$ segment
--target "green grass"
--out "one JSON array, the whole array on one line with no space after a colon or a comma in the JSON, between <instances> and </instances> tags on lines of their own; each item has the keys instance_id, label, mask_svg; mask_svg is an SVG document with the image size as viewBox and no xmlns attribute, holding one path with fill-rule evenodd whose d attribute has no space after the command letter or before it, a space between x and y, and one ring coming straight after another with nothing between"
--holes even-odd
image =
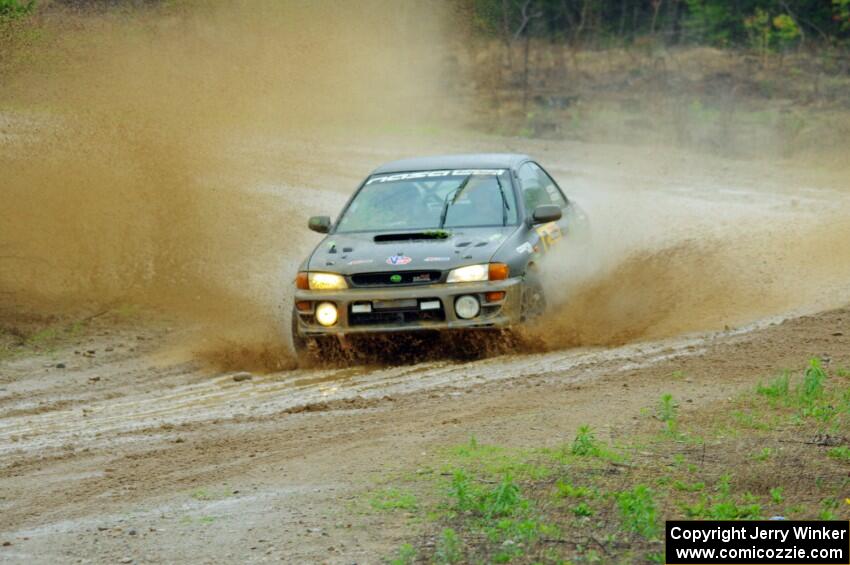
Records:
<instances>
[{"instance_id":1,"label":"green grass","mask_svg":"<svg viewBox=\"0 0 850 565\"><path fill-rule=\"evenodd\" d=\"M458 563L462 560L461 543L459 537L453 529L449 528L445 528L442 532L436 550L435 557L435 561L440 564L449 564Z\"/></svg>"},{"instance_id":2,"label":"green grass","mask_svg":"<svg viewBox=\"0 0 850 565\"><path fill-rule=\"evenodd\" d=\"M776 399L787 398L789 391L789 382L790 378L788 372L786 372L769 383L757 386L757 393L766 397Z\"/></svg>"},{"instance_id":3,"label":"green grass","mask_svg":"<svg viewBox=\"0 0 850 565\"><path fill-rule=\"evenodd\" d=\"M189 493L189 497L195 500L202 501L209 501L222 500L234 495L234 491L228 489L217 491L204 488L199 488Z\"/></svg>"},{"instance_id":4,"label":"green grass","mask_svg":"<svg viewBox=\"0 0 850 565\"><path fill-rule=\"evenodd\" d=\"M390 488L374 493L369 502L373 509L387 511L396 510L415 511L418 507L418 501L414 494L394 488Z\"/></svg>"},{"instance_id":5,"label":"green grass","mask_svg":"<svg viewBox=\"0 0 850 565\"><path fill-rule=\"evenodd\" d=\"M676 434L678 427L677 418L678 406L671 394L667 393L662 395L657 408L656 418L665 423L667 432L671 434Z\"/></svg>"},{"instance_id":6,"label":"green grass","mask_svg":"<svg viewBox=\"0 0 850 565\"><path fill-rule=\"evenodd\" d=\"M657 537L659 533L655 495L653 491L644 485L637 485L631 489L617 494L616 499L621 514L623 528L648 538L652 539Z\"/></svg>"},{"instance_id":7,"label":"green grass","mask_svg":"<svg viewBox=\"0 0 850 565\"><path fill-rule=\"evenodd\" d=\"M573 455L584 457L585 456L594 456L600 453L599 445L590 426L582 425L578 430L572 444L571 451Z\"/></svg>"},{"instance_id":8,"label":"green grass","mask_svg":"<svg viewBox=\"0 0 850 565\"><path fill-rule=\"evenodd\" d=\"M572 507L571 512L577 517L591 517L594 513L591 507L585 502L582 502Z\"/></svg>"},{"instance_id":9,"label":"green grass","mask_svg":"<svg viewBox=\"0 0 850 565\"><path fill-rule=\"evenodd\" d=\"M435 483L434 496L421 495L411 512L423 513L436 521L427 528L435 528L435 544L398 551L397 562L434 562L438 563L575 562L663 562L661 551L662 524L665 519L751 520L777 514L802 519L840 517L844 507L836 504L846 496L846 471L829 471L850 460L850 446L824 448L798 440L826 430L837 430L836 437L850 434L850 392L845 382L834 378L814 359L802 371L786 372L729 401L727 405L700 418L699 410L680 414L673 395L665 394L645 411L658 421L642 418L630 442L606 444L589 425L581 425L568 443L537 449L520 449L481 444L473 437L467 443L440 451L443 466L440 472L411 475L409 480ZM812 478L810 485L799 481L801 468ZM811 503L811 493L817 491L824 497L817 505ZM772 486L761 486L767 473L773 478ZM658 434L657 421L665 422L665 433ZM795 439L776 450L777 441L787 441L789 436ZM397 500L404 491L398 489L388 500ZM695 429L703 440L689 441Z\"/></svg>"},{"instance_id":10,"label":"green grass","mask_svg":"<svg viewBox=\"0 0 850 565\"><path fill-rule=\"evenodd\" d=\"M596 494L593 489L583 486L576 486L562 479L557 481L555 485L557 490L556 496L562 498L589 498L595 496Z\"/></svg>"},{"instance_id":11,"label":"green grass","mask_svg":"<svg viewBox=\"0 0 850 565\"><path fill-rule=\"evenodd\" d=\"M396 557L390 560L390 565L411 565L415 563L417 558L418 553L412 545L408 543L409 544L403 544L399 549Z\"/></svg>"}]
</instances>

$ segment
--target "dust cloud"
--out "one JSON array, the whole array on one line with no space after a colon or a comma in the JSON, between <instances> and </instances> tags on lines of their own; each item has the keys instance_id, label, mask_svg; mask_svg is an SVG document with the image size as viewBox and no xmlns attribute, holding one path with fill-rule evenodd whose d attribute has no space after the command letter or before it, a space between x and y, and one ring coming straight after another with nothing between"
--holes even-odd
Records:
<instances>
[{"instance_id":1,"label":"dust cloud","mask_svg":"<svg viewBox=\"0 0 850 565\"><path fill-rule=\"evenodd\" d=\"M287 313L281 311L298 262L314 241L301 222L321 201L335 203L333 190L348 192L372 164L341 171L343 160L316 152L315 146L331 145L343 156L348 144L400 123L412 124L434 118L442 59L438 46L445 31L437 4L372 0L361 4L326 1L187 3L128 14L119 11L94 14L52 10L45 17L44 40L29 47L28 65L16 69L0 83L4 104L0 114L0 314L7 320L26 314L54 314L134 302L162 308L203 326L204 342L198 346L207 358L230 366L257 363L276 369L291 364L286 347L280 346Z\"/></svg>"},{"instance_id":2,"label":"dust cloud","mask_svg":"<svg viewBox=\"0 0 850 565\"><path fill-rule=\"evenodd\" d=\"M528 329L526 343L533 349L553 349L578 346L615 346L638 340L667 338L688 333L737 328L769 316L810 313L846 304L850 297L850 209L845 202L834 202L832 210L815 209L813 214L772 211L769 206L736 212L747 216L745 221L734 220L714 230L699 225L675 200L658 193L652 208L605 201L611 207L598 218L591 242L573 241L546 259L548 298L552 307L548 316ZM708 205L703 222L721 223L723 216L712 216ZM694 225L677 230L676 222ZM735 216L734 204L725 213Z\"/></svg>"},{"instance_id":3,"label":"dust cloud","mask_svg":"<svg viewBox=\"0 0 850 565\"><path fill-rule=\"evenodd\" d=\"M2 78L0 120L0 323L22 316L96 310L132 303L160 308L200 328L189 340L191 353L224 369L278 370L294 365L288 346L286 300L297 264L317 239L301 226L310 213L333 213L368 169L401 153L402 148L369 141L405 125L410 131L433 124L462 101L446 95L465 71L445 55L451 48L451 19L438 4L384 0L354 3L329 1L188 3L133 12L73 13L54 10L46 17L43 42L31 45L27 63ZM631 199L601 190L608 195L590 209L594 238L587 246L567 244L549 259L551 311L544 322L528 331L534 348L607 345L734 325L806 305L835 305L850 279L850 230L845 215L774 213L770 207L729 210L721 197L687 211L667 195ZM457 139L438 151L508 150L517 141ZM594 146L598 161L621 159L622 148ZM732 211L735 217L716 230Z\"/></svg>"}]
</instances>

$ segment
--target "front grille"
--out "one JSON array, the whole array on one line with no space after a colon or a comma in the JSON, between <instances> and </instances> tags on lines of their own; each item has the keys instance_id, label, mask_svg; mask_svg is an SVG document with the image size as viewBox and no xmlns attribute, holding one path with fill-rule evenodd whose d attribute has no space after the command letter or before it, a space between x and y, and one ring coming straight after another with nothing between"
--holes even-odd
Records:
<instances>
[{"instance_id":1,"label":"front grille","mask_svg":"<svg viewBox=\"0 0 850 565\"><path fill-rule=\"evenodd\" d=\"M440 281L442 275L440 271L432 270L427 271L399 271L355 274L351 276L352 285L360 287L389 286L418 285L435 283ZM401 277L396 281L392 277Z\"/></svg>"},{"instance_id":2,"label":"front grille","mask_svg":"<svg viewBox=\"0 0 850 565\"><path fill-rule=\"evenodd\" d=\"M349 325L353 326L372 325L390 325L394 324L409 325L414 325L423 322L436 322L445 321L445 315L442 305L439 309L431 310L420 310L418 303L415 307L397 308L386 310L377 310L367 313L353 313L349 306ZM426 300L437 300L435 299L423 299Z\"/></svg>"}]
</instances>

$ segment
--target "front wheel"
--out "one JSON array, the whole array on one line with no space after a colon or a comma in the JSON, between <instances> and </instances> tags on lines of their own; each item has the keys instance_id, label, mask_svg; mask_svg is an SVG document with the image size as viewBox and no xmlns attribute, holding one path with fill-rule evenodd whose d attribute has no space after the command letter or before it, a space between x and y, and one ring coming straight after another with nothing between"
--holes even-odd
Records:
<instances>
[{"instance_id":1,"label":"front wheel","mask_svg":"<svg viewBox=\"0 0 850 565\"><path fill-rule=\"evenodd\" d=\"M522 322L530 321L544 314L547 303L543 287L536 273L530 273L526 275L526 280L522 290L521 317Z\"/></svg>"},{"instance_id":2,"label":"front wheel","mask_svg":"<svg viewBox=\"0 0 850 565\"><path fill-rule=\"evenodd\" d=\"M319 337L304 337L298 333L298 313L293 309L291 317L291 335L292 347L299 366L310 366L323 363L344 361L346 353L341 346L339 340L335 336Z\"/></svg>"}]
</instances>

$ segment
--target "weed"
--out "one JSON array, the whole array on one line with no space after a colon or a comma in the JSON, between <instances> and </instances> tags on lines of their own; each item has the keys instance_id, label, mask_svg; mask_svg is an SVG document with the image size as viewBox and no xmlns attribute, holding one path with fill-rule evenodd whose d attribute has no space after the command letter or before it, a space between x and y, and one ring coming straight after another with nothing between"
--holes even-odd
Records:
<instances>
[{"instance_id":1,"label":"weed","mask_svg":"<svg viewBox=\"0 0 850 565\"><path fill-rule=\"evenodd\" d=\"M841 446L832 448L828 451L828 456L836 459L840 461L850 462L850 447L844 446Z\"/></svg>"},{"instance_id":2,"label":"weed","mask_svg":"<svg viewBox=\"0 0 850 565\"><path fill-rule=\"evenodd\" d=\"M766 430L770 429L770 424L765 421L765 416L761 414L756 414L750 411L734 411L732 414L736 422L740 427L757 430ZM739 435L740 430L731 430L729 434L732 436Z\"/></svg>"},{"instance_id":3,"label":"weed","mask_svg":"<svg viewBox=\"0 0 850 565\"><path fill-rule=\"evenodd\" d=\"M592 490L586 487L572 485L559 480L556 484L557 492L557 496L565 498L584 498L592 495L593 494Z\"/></svg>"},{"instance_id":4,"label":"weed","mask_svg":"<svg viewBox=\"0 0 850 565\"><path fill-rule=\"evenodd\" d=\"M677 406L673 399L672 395L668 393L662 395L657 412L657 418L663 422L668 422L676 419L677 413Z\"/></svg>"},{"instance_id":5,"label":"weed","mask_svg":"<svg viewBox=\"0 0 850 565\"><path fill-rule=\"evenodd\" d=\"M653 491L644 485L637 485L632 490L621 492L616 497L625 528L648 538L655 538L658 533L658 526L656 516L656 507Z\"/></svg>"},{"instance_id":6,"label":"weed","mask_svg":"<svg viewBox=\"0 0 850 565\"><path fill-rule=\"evenodd\" d=\"M766 461L772 457L774 453L773 449L769 447L765 447L760 450L760 452L753 457L758 461Z\"/></svg>"},{"instance_id":7,"label":"weed","mask_svg":"<svg viewBox=\"0 0 850 565\"><path fill-rule=\"evenodd\" d=\"M473 505L474 496L472 490L472 486L466 473L462 470L455 470L450 487L450 494L454 497L457 510L464 511L471 509Z\"/></svg>"},{"instance_id":8,"label":"weed","mask_svg":"<svg viewBox=\"0 0 850 565\"><path fill-rule=\"evenodd\" d=\"M820 362L816 357L810 360L809 366L806 370L803 382L801 386L800 393L801 400L805 403L809 404L821 395L823 390L823 385L826 379L826 373L822 368Z\"/></svg>"},{"instance_id":9,"label":"weed","mask_svg":"<svg viewBox=\"0 0 850 565\"><path fill-rule=\"evenodd\" d=\"M417 498L411 493L402 491L392 488L375 493L375 494L370 500L371 506L378 510L398 510L415 511L418 506Z\"/></svg>"},{"instance_id":10,"label":"weed","mask_svg":"<svg viewBox=\"0 0 850 565\"><path fill-rule=\"evenodd\" d=\"M657 411L656 417L661 421L665 423L669 433L674 434L677 429L677 412L678 406L673 399L672 395L668 393L662 395Z\"/></svg>"},{"instance_id":11,"label":"weed","mask_svg":"<svg viewBox=\"0 0 850 565\"><path fill-rule=\"evenodd\" d=\"M781 504L784 500L783 491L783 487L776 487L771 489L770 488L770 493L771 499L774 504Z\"/></svg>"},{"instance_id":12,"label":"weed","mask_svg":"<svg viewBox=\"0 0 850 565\"><path fill-rule=\"evenodd\" d=\"M462 558L459 537L453 529L449 528L445 528L442 533L436 549L435 559L437 563L444 564L451 564L460 562Z\"/></svg>"},{"instance_id":13,"label":"weed","mask_svg":"<svg viewBox=\"0 0 850 565\"><path fill-rule=\"evenodd\" d=\"M731 492L731 474L725 473L718 478L718 482L715 488L718 494L722 497L728 497Z\"/></svg>"},{"instance_id":14,"label":"weed","mask_svg":"<svg viewBox=\"0 0 850 565\"><path fill-rule=\"evenodd\" d=\"M472 512L489 519L511 516L527 505L526 501L522 498L519 487L514 481L510 474L506 474L501 482L493 490L485 491L473 483L463 470L456 470L449 488L450 495L455 499L455 509L460 512Z\"/></svg>"},{"instance_id":15,"label":"weed","mask_svg":"<svg viewBox=\"0 0 850 565\"><path fill-rule=\"evenodd\" d=\"M757 388L757 394L770 398L774 398L775 399L787 397L789 390L789 375L787 371L766 385L759 384Z\"/></svg>"},{"instance_id":16,"label":"weed","mask_svg":"<svg viewBox=\"0 0 850 565\"><path fill-rule=\"evenodd\" d=\"M586 502L581 502L572 508L573 514L577 517L588 517L593 515L593 511Z\"/></svg>"},{"instance_id":17,"label":"weed","mask_svg":"<svg viewBox=\"0 0 850 565\"><path fill-rule=\"evenodd\" d=\"M838 377L845 378L850 378L850 369L844 368L845 367L841 367L837 369L836 369L835 373Z\"/></svg>"},{"instance_id":18,"label":"weed","mask_svg":"<svg viewBox=\"0 0 850 565\"><path fill-rule=\"evenodd\" d=\"M404 544L399 548L397 557L390 561L391 565L411 565L416 562L417 553L414 547L410 544Z\"/></svg>"},{"instance_id":19,"label":"weed","mask_svg":"<svg viewBox=\"0 0 850 565\"><path fill-rule=\"evenodd\" d=\"M492 491L483 497L480 506L480 510L481 514L488 518L508 516L512 515L521 506L523 501L520 492L519 486L515 483L510 475L506 475L498 486Z\"/></svg>"},{"instance_id":20,"label":"weed","mask_svg":"<svg viewBox=\"0 0 850 565\"><path fill-rule=\"evenodd\" d=\"M220 500L230 496L234 493L230 490L226 490L218 492L210 491L202 487L191 492L189 495L192 499L200 501L207 501Z\"/></svg>"},{"instance_id":21,"label":"weed","mask_svg":"<svg viewBox=\"0 0 850 565\"><path fill-rule=\"evenodd\" d=\"M835 511L839 508L839 502L837 498L832 497L828 497L821 501L821 506L822 510L819 516L819 520L832 520L836 519L836 515Z\"/></svg>"},{"instance_id":22,"label":"weed","mask_svg":"<svg viewBox=\"0 0 850 565\"><path fill-rule=\"evenodd\" d=\"M599 447L592 429L587 424L579 427L573 442L571 451L573 455L582 456L593 456L599 454Z\"/></svg>"},{"instance_id":23,"label":"weed","mask_svg":"<svg viewBox=\"0 0 850 565\"><path fill-rule=\"evenodd\" d=\"M821 520L828 521L835 520L836 518L836 514L830 510L822 510L818 515L818 519Z\"/></svg>"},{"instance_id":24,"label":"weed","mask_svg":"<svg viewBox=\"0 0 850 565\"><path fill-rule=\"evenodd\" d=\"M679 491L688 492L697 492L702 491L705 487L705 482L697 482L689 484L679 480L673 481L673 488Z\"/></svg>"},{"instance_id":25,"label":"weed","mask_svg":"<svg viewBox=\"0 0 850 565\"><path fill-rule=\"evenodd\" d=\"M726 500L715 504L709 507L705 517L716 520L733 520L756 519L760 518L762 513L761 505L755 504L748 504L740 505L731 500Z\"/></svg>"},{"instance_id":26,"label":"weed","mask_svg":"<svg viewBox=\"0 0 850 565\"><path fill-rule=\"evenodd\" d=\"M50 343L56 341L60 334L60 327L48 327L33 334L26 339L27 346L38 346Z\"/></svg>"}]
</instances>

